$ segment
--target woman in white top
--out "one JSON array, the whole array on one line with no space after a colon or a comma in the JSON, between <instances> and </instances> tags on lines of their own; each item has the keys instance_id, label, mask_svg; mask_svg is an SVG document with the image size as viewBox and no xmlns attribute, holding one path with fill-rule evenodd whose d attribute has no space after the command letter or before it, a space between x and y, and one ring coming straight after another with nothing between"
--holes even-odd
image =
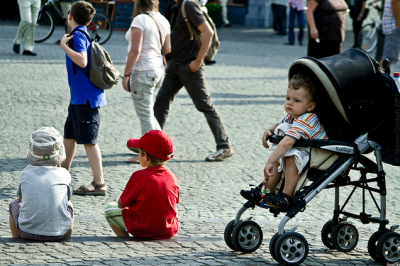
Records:
<instances>
[{"instance_id":1,"label":"woman in white top","mask_svg":"<svg viewBox=\"0 0 400 266\"><path fill-rule=\"evenodd\" d=\"M158 0L136 0L134 8L134 18L130 28L126 34L126 39L129 43L128 48L128 55L124 73L124 78L122 83L123 87L126 91L131 92L136 112L140 120L142 135L151 130L157 129L161 129L154 115L153 108L155 98L162 84L164 78L165 70L163 63L163 56L171 51L170 36L170 24L158 11ZM140 163L137 156L128 160L127 162ZM128 149L129 147L129 139L128 141Z\"/></svg>"}]
</instances>

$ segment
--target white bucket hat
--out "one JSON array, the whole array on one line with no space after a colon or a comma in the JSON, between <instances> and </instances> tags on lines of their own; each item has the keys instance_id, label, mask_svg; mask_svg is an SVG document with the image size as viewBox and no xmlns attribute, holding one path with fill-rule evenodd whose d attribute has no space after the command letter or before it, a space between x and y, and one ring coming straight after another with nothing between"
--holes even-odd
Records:
<instances>
[{"instance_id":1,"label":"white bucket hat","mask_svg":"<svg viewBox=\"0 0 400 266\"><path fill-rule=\"evenodd\" d=\"M29 162L34 166L56 166L62 163L66 158L65 150L63 142L63 138L59 131L52 127L43 127L38 130L31 133L29 140L29 150L27 156Z\"/></svg>"}]
</instances>

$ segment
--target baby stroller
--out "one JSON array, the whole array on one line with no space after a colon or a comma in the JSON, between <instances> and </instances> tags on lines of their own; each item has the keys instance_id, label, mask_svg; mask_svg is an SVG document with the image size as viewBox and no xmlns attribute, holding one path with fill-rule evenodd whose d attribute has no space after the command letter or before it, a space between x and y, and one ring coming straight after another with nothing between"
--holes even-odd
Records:
<instances>
[{"instance_id":1,"label":"baby stroller","mask_svg":"<svg viewBox=\"0 0 400 266\"><path fill-rule=\"evenodd\" d=\"M316 112L330 140L298 140L294 146L306 146L311 147L309 167L302 173L294 194L294 207L288 211L279 224L278 231L271 239L269 246L270 253L275 260L284 265L299 265L307 258L309 249L307 241L303 236L295 231L297 227L290 230L285 230L286 223L306 208L308 203L320 192L324 189L334 188L335 194L333 217L322 227L321 236L324 246L343 252L348 252L354 249L358 242L359 235L356 227L346 219L351 218L360 220L363 224L378 223L380 228L368 240L368 252L375 261L392 263L400 260L400 234L394 232L398 225L388 226L389 222L386 218L386 193L385 174L382 161L394 165L400 165L400 139L400 135L396 137L396 128L400 129L400 95L394 82L390 75L381 71L377 62L360 50L351 49L338 55L321 59L307 57L296 60L289 69L289 78L296 74L304 74L310 76L318 90ZM276 218L280 211L272 207L248 201L241 208L234 219L227 224L224 234L225 243L233 250L248 253L253 252L259 248L262 242L263 234L260 226L250 218L240 219L245 211L258 205L268 209ZM360 213L353 213L343 210L357 188L362 190L362 209ZM339 205L339 188L352 185L352 191L342 205ZM371 198L377 210L378 216L366 213L366 198ZM353 181L349 174L351 170L359 172L359 179ZM376 163L363 155L374 151ZM272 143L279 143L281 137L273 136ZM380 205L374 197L380 194Z\"/></svg>"}]
</instances>

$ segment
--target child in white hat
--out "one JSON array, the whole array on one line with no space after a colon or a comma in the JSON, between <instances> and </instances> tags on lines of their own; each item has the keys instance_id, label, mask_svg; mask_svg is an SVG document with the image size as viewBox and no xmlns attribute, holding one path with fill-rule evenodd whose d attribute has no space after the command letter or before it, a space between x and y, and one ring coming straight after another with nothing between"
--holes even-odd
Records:
<instances>
[{"instance_id":1,"label":"child in white hat","mask_svg":"<svg viewBox=\"0 0 400 266\"><path fill-rule=\"evenodd\" d=\"M11 202L9 206L10 214L9 221L11 232L13 237L19 237L32 240L53 241L58 240L71 235L73 227L73 214L72 203L69 201L72 194L70 186L71 181L71 177L69 173L65 168L61 168L61 164L66 158L62 134L52 127L43 127L38 130L31 133L29 141L29 149L27 157L31 165L28 166L20 173L19 184L16 194L20 197Z\"/></svg>"}]
</instances>

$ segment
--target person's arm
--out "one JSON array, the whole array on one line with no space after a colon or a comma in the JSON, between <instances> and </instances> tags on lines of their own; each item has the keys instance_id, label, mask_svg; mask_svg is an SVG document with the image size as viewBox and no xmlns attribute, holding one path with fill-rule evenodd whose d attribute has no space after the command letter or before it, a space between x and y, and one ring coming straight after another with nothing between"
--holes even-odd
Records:
<instances>
[{"instance_id":1,"label":"person's arm","mask_svg":"<svg viewBox=\"0 0 400 266\"><path fill-rule=\"evenodd\" d=\"M131 27L131 47L128 53L126 67L125 65L124 76L122 83L124 89L128 92L130 92L130 74L139 57L141 49L142 49L143 31L139 28Z\"/></svg>"},{"instance_id":2,"label":"person's arm","mask_svg":"<svg viewBox=\"0 0 400 266\"><path fill-rule=\"evenodd\" d=\"M82 68L84 68L86 67L88 62L87 59L87 53L85 52L77 52L67 46L68 41L74 37L74 35L68 36L68 34L65 34L62 39L60 45L61 47L72 61L77 65Z\"/></svg>"},{"instance_id":3,"label":"person's arm","mask_svg":"<svg viewBox=\"0 0 400 266\"><path fill-rule=\"evenodd\" d=\"M314 18L314 12L318 4L315 0L309 0L307 6L307 18L310 29L310 35L312 39L317 40L319 37L318 30L317 30Z\"/></svg>"},{"instance_id":4,"label":"person's arm","mask_svg":"<svg viewBox=\"0 0 400 266\"><path fill-rule=\"evenodd\" d=\"M210 46L212 37L214 33L207 21L204 22L198 25L198 28L202 34L202 39L200 49L198 53L197 58L189 64L189 66L192 72L193 72L197 71L200 67L205 57Z\"/></svg>"},{"instance_id":5,"label":"person's arm","mask_svg":"<svg viewBox=\"0 0 400 266\"><path fill-rule=\"evenodd\" d=\"M396 28L400 28L400 1L398 0L392 0L391 3L392 7L392 11L396 24Z\"/></svg>"},{"instance_id":6,"label":"person's arm","mask_svg":"<svg viewBox=\"0 0 400 266\"><path fill-rule=\"evenodd\" d=\"M297 140L293 137L289 136L285 136L279 143L275 149L272 153L268 160L265 168L265 172L270 176L273 176L274 172L273 171L273 164L279 160L294 144Z\"/></svg>"},{"instance_id":7,"label":"person's arm","mask_svg":"<svg viewBox=\"0 0 400 266\"><path fill-rule=\"evenodd\" d=\"M162 55L165 55L171 52L171 47L170 34L167 34L165 38L164 44L162 48Z\"/></svg>"},{"instance_id":8,"label":"person's arm","mask_svg":"<svg viewBox=\"0 0 400 266\"><path fill-rule=\"evenodd\" d=\"M357 21L360 21L362 18L365 11L366 5L366 1L365 1L361 3L363 4L362 5L360 13L357 19Z\"/></svg>"},{"instance_id":9,"label":"person's arm","mask_svg":"<svg viewBox=\"0 0 400 266\"><path fill-rule=\"evenodd\" d=\"M276 123L274 124L269 128L265 130L262 140L263 145L265 148L269 148L269 146L267 142L269 138L270 137L272 136L274 131L279 124L280 123Z\"/></svg>"}]
</instances>

